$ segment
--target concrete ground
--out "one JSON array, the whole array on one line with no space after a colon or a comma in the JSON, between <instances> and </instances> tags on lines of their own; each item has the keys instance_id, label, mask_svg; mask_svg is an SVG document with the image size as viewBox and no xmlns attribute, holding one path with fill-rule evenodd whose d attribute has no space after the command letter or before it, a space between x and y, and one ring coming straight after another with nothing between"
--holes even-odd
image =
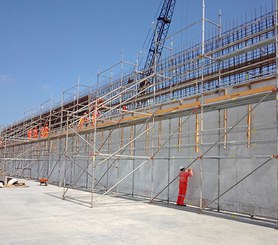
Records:
<instances>
[{"instance_id":1,"label":"concrete ground","mask_svg":"<svg viewBox=\"0 0 278 245\"><path fill-rule=\"evenodd\" d=\"M68 191L66 200L60 200L63 189L53 185L41 186L35 181L26 181L28 188L0 188L0 244L68 244L176 244L223 244L227 245L242 244L269 244L278 244L278 230L274 229L275 224L259 222L255 223L248 223L236 218L227 219L232 216L216 217L215 215L197 214L191 207L174 208L175 206L151 205L147 202L130 200L122 198L110 197L105 197L99 200L96 206L92 208L88 208L90 200L90 193L72 190Z\"/></svg>"}]
</instances>

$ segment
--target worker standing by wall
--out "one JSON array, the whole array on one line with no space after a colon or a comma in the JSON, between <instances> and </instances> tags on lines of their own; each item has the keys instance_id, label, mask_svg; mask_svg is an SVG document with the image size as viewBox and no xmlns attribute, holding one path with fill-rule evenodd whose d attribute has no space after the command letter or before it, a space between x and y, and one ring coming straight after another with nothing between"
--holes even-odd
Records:
<instances>
[{"instance_id":1,"label":"worker standing by wall","mask_svg":"<svg viewBox=\"0 0 278 245\"><path fill-rule=\"evenodd\" d=\"M192 177L193 176L193 172L192 169L188 169L187 172L184 167L182 167L180 168L179 179L179 192L177 200L177 205L184 206L182 205L187 206L184 204L184 200L186 195L187 189L188 177Z\"/></svg>"}]
</instances>

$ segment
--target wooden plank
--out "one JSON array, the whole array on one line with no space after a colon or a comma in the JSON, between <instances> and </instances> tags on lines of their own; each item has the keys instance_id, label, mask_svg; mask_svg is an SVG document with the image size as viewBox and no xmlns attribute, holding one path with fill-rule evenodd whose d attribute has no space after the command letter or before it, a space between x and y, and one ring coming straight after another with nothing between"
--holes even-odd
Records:
<instances>
[{"instance_id":1,"label":"wooden plank","mask_svg":"<svg viewBox=\"0 0 278 245\"><path fill-rule=\"evenodd\" d=\"M225 95L214 98L206 99L204 102L204 104L208 104L218 102L224 101L230 99L236 99L240 97L249 96L247 95L252 95L264 92L271 92L271 91L276 88L273 86L264 86L266 87L262 87L248 90L228 95Z\"/></svg>"},{"instance_id":2,"label":"wooden plank","mask_svg":"<svg viewBox=\"0 0 278 245\"><path fill-rule=\"evenodd\" d=\"M192 108L200 106L200 102L198 101L194 102L191 103L185 104L175 107L174 107L158 110L155 114L155 116L160 115L162 115L168 113L172 113L185 109Z\"/></svg>"}]
</instances>

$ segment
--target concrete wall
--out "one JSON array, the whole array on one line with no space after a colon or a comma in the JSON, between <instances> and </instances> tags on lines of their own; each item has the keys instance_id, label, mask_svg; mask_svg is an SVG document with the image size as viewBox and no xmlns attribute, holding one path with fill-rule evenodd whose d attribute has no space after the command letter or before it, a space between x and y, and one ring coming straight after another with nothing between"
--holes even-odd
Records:
<instances>
[{"instance_id":1,"label":"concrete wall","mask_svg":"<svg viewBox=\"0 0 278 245\"><path fill-rule=\"evenodd\" d=\"M162 200L175 202L178 190L178 180L167 186L178 174L180 166L189 166L195 158L205 152L214 144L207 154L192 165L194 175L189 181L187 197L186 202L195 206L206 205L234 185L277 152L276 137L277 137L276 106L276 101L268 101L260 104L252 113L251 147L247 148L247 120L246 116L239 124L238 122L248 111L248 105L228 109L228 128L238 124L227 136L227 149L223 146L223 138L216 144L223 135L224 118L222 109L204 113L204 122L199 153L195 151L195 132L196 118L194 114L187 120L188 116L182 116L181 122L188 120L181 127L181 145L178 137L179 117L155 122L153 127L148 134L144 134L119 152L119 154L150 157L157 152L152 160L148 161L114 188L114 192L150 198L156 196L161 190L166 188L157 198ZM42 177L48 177L51 183L62 185L65 170L66 182L68 186L78 186L90 190L92 186L93 140L93 132L82 134L83 139L76 135L69 137L67 143L65 138L58 139L37 143L32 143L14 147L11 152L15 157L20 152L29 151L21 157L38 160L36 161L11 161L7 166L7 172L16 175L20 175L25 167L31 170L24 170L25 177L37 178ZM209 207L221 210L233 211L250 215L256 215L271 218L277 218L277 160L272 159L262 167L210 205ZM105 156L96 156L95 182L100 181L96 187L97 191L105 191L121 180L146 160L131 157L121 158L114 157L104 162ZM96 148L102 153L109 154L114 153L147 128L152 126L152 122L145 124L139 124L127 127L97 132ZM164 145L159 152L159 146ZM34 147L32 151L27 150Z\"/></svg>"}]
</instances>

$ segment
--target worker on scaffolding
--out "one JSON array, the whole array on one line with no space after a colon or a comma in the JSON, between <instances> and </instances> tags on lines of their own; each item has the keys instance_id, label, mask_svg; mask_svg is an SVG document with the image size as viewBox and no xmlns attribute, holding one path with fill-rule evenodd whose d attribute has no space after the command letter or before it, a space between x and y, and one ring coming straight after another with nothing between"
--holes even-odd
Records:
<instances>
[{"instance_id":1,"label":"worker on scaffolding","mask_svg":"<svg viewBox=\"0 0 278 245\"><path fill-rule=\"evenodd\" d=\"M191 168L190 168L186 170L185 169L184 167L180 167L179 180L179 192L177 200L177 205L182 206L187 206L184 204L184 200L186 196L187 189L188 177L192 177L193 176L193 172Z\"/></svg>"},{"instance_id":2,"label":"worker on scaffolding","mask_svg":"<svg viewBox=\"0 0 278 245\"><path fill-rule=\"evenodd\" d=\"M30 128L27 132L27 138L30 139L32 138L32 129Z\"/></svg>"},{"instance_id":3,"label":"worker on scaffolding","mask_svg":"<svg viewBox=\"0 0 278 245\"><path fill-rule=\"evenodd\" d=\"M79 118L78 126L78 130L80 130L83 126L85 122L85 126L88 122L90 120L88 119L87 112L84 112L80 119Z\"/></svg>"},{"instance_id":4,"label":"worker on scaffolding","mask_svg":"<svg viewBox=\"0 0 278 245\"><path fill-rule=\"evenodd\" d=\"M46 123L44 128L45 132L45 137L48 137L49 135L49 128L48 123Z\"/></svg>"},{"instance_id":5,"label":"worker on scaffolding","mask_svg":"<svg viewBox=\"0 0 278 245\"><path fill-rule=\"evenodd\" d=\"M146 94L148 87L150 87L151 83L150 81L144 80L139 84L139 91L138 89L139 93L139 94L143 95Z\"/></svg>"},{"instance_id":6,"label":"worker on scaffolding","mask_svg":"<svg viewBox=\"0 0 278 245\"><path fill-rule=\"evenodd\" d=\"M96 108L95 107L92 113L92 125L94 126L96 121L100 114L99 110Z\"/></svg>"},{"instance_id":7,"label":"worker on scaffolding","mask_svg":"<svg viewBox=\"0 0 278 245\"><path fill-rule=\"evenodd\" d=\"M32 131L32 135L34 139L37 139L38 137L38 132L39 134L38 129L38 128L39 127L35 126Z\"/></svg>"},{"instance_id":8,"label":"worker on scaffolding","mask_svg":"<svg viewBox=\"0 0 278 245\"><path fill-rule=\"evenodd\" d=\"M40 138L44 138L45 136L43 135L45 135L44 131L44 127L43 125L40 129Z\"/></svg>"},{"instance_id":9,"label":"worker on scaffolding","mask_svg":"<svg viewBox=\"0 0 278 245\"><path fill-rule=\"evenodd\" d=\"M99 108L103 105L104 101L104 99L102 98L96 98L97 103L93 105L91 109L92 113L92 122L91 122L94 127L95 123L95 122L100 115L100 113Z\"/></svg>"},{"instance_id":10,"label":"worker on scaffolding","mask_svg":"<svg viewBox=\"0 0 278 245\"><path fill-rule=\"evenodd\" d=\"M42 127L41 132L41 137L44 138L49 136L49 130L48 123L46 123L45 126Z\"/></svg>"}]
</instances>

